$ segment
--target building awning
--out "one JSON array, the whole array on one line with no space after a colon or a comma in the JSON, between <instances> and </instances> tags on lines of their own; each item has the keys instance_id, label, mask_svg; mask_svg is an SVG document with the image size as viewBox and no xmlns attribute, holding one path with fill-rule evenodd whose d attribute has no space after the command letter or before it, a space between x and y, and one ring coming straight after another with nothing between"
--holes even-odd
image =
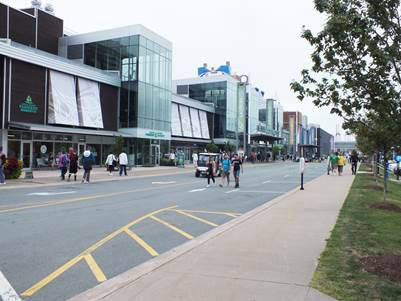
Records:
<instances>
[{"instance_id":1,"label":"building awning","mask_svg":"<svg viewBox=\"0 0 401 301\"><path fill-rule=\"evenodd\" d=\"M267 133L258 133L256 134L251 134L250 136L252 140L261 141L266 141L271 142L283 140L283 138L266 134Z\"/></svg>"},{"instance_id":2,"label":"building awning","mask_svg":"<svg viewBox=\"0 0 401 301\"><path fill-rule=\"evenodd\" d=\"M185 138L173 136L172 135L171 140L172 142L176 142L174 141L181 142L186 142L197 143L208 144L212 142L212 140L198 139L189 138Z\"/></svg>"},{"instance_id":3,"label":"building awning","mask_svg":"<svg viewBox=\"0 0 401 301\"><path fill-rule=\"evenodd\" d=\"M318 146L317 145L307 144L300 144L299 147L304 148L318 148Z\"/></svg>"},{"instance_id":4,"label":"building awning","mask_svg":"<svg viewBox=\"0 0 401 301\"><path fill-rule=\"evenodd\" d=\"M32 131L43 132L47 132L67 134L87 135L100 136L104 136L115 137L119 136L128 138L131 137L130 135L115 131L109 131L90 129L75 128L46 125L33 124L29 123L10 122L9 125L10 128L26 130Z\"/></svg>"}]
</instances>

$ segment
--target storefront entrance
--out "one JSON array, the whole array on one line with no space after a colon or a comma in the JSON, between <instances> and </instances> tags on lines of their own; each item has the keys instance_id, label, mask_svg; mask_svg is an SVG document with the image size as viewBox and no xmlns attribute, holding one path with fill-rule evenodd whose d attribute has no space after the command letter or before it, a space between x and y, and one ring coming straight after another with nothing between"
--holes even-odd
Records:
<instances>
[{"instance_id":1,"label":"storefront entrance","mask_svg":"<svg viewBox=\"0 0 401 301\"><path fill-rule=\"evenodd\" d=\"M22 155L20 159L23 161L23 168L31 168L32 166L32 161L33 145L32 141L21 141L21 148L22 150L21 155Z\"/></svg>"},{"instance_id":2,"label":"storefront entrance","mask_svg":"<svg viewBox=\"0 0 401 301\"><path fill-rule=\"evenodd\" d=\"M159 166L160 164L160 145L151 145L151 163L152 165Z\"/></svg>"}]
</instances>

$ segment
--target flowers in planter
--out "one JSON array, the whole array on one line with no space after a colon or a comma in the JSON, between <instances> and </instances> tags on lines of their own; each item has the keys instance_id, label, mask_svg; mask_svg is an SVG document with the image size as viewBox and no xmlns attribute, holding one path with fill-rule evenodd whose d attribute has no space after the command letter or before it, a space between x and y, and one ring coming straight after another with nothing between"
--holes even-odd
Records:
<instances>
[{"instance_id":1,"label":"flowers in planter","mask_svg":"<svg viewBox=\"0 0 401 301\"><path fill-rule=\"evenodd\" d=\"M5 164L4 167L4 171L6 179L17 179L21 176L23 167L23 163L22 160L20 160L9 158L11 159L7 159Z\"/></svg>"}]
</instances>

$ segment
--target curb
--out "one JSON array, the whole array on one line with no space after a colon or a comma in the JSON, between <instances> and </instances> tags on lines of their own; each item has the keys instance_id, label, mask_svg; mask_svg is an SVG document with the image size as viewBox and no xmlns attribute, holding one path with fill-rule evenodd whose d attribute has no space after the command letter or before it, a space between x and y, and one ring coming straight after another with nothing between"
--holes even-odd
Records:
<instances>
[{"instance_id":1,"label":"curb","mask_svg":"<svg viewBox=\"0 0 401 301\"><path fill-rule=\"evenodd\" d=\"M143 263L92 288L82 293L67 300L68 301L98 301L129 285L179 257L208 242L229 231L240 225L250 219L269 209L288 197L300 191L300 185L298 187L250 211L237 218L230 221L185 243L174 248L161 255ZM323 175L303 185L306 187L323 177L326 175Z\"/></svg>"}]
</instances>

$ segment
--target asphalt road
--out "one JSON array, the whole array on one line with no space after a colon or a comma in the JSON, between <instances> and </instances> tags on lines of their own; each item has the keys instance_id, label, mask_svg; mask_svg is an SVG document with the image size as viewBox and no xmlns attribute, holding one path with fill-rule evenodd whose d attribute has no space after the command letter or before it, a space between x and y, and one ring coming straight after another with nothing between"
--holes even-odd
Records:
<instances>
[{"instance_id":1,"label":"asphalt road","mask_svg":"<svg viewBox=\"0 0 401 301\"><path fill-rule=\"evenodd\" d=\"M0 270L24 300L46 301L63 300L73 296L173 248L269 201L299 186L300 182L298 164L290 163L246 166L242 176L240 190L233 189L233 183L228 187L220 188L217 184L206 189L206 178L195 178L193 174L154 177L80 185L64 185L0 191ZM307 164L305 175L305 182L310 181L326 172L326 164Z\"/></svg>"}]
</instances>

